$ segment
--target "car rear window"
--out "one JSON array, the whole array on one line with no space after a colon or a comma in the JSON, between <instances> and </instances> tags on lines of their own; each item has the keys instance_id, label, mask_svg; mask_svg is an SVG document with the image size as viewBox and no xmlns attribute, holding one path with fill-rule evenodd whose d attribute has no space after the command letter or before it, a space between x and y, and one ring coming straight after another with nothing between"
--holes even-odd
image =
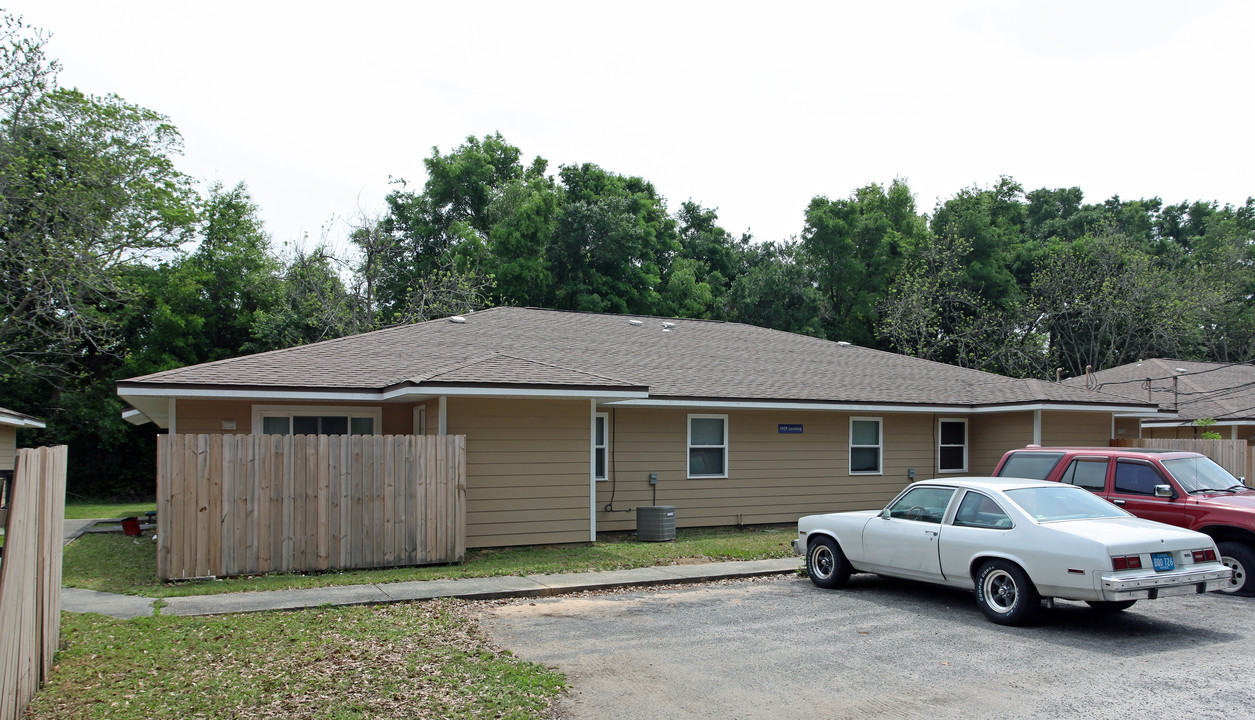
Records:
<instances>
[{"instance_id":1,"label":"car rear window","mask_svg":"<svg viewBox=\"0 0 1255 720\"><path fill-rule=\"evenodd\" d=\"M1044 452L1016 452L1009 457L997 473L998 477L1010 477L1040 480L1046 479L1063 457L1064 453Z\"/></svg>"}]
</instances>

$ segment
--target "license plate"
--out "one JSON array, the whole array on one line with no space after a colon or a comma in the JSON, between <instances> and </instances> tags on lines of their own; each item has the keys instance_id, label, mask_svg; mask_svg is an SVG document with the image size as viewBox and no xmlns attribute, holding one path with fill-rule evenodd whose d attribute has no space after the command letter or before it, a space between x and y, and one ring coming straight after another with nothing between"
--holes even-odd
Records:
<instances>
[{"instance_id":1,"label":"license plate","mask_svg":"<svg viewBox=\"0 0 1255 720\"><path fill-rule=\"evenodd\" d=\"M1151 553L1153 568L1156 572L1171 571L1175 568L1173 557L1170 553L1163 552L1161 553Z\"/></svg>"}]
</instances>

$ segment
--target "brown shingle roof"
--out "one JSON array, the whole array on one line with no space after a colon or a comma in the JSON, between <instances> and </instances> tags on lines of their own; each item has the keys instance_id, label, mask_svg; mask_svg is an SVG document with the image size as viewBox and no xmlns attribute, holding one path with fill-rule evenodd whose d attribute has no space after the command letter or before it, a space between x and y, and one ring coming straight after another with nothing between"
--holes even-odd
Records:
<instances>
[{"instance_id":1,"label":"brown shingle roof","mask_svg":"<svg viewBox=\"0 0 1255 720\"><path fill-rule=\"evenodd\" d=\"M444 319L404 326L298 347L177 369L123 381L119 391L135 386L294 388L361 390L390 388L403 385L488 383L526 386L647 387L651 398L931 405L991 405L1033 402L1129 405L1120 398L1048 382L1019 380L871 349L737 323L502 307L467 315L461 324Z\"/></svg>"},{"instance_id":2,"label":"brown shingle roof","mask_svg":"<svg viewBox=\"0 0 1255 720\"><path fill-rule=\"evenodd\" d=\"M1200 362L1155 358L1112 368L1092 374L1091 384L1102 392L1144 402L1156 402L1163 410L1176 411L1178 421L1190 421L1209 417L1218 421L1255 420L1255 365ZM1087 383L1084 377L1066 379L1065 384L1081 388Z\"/></svg>"}]
</instances>

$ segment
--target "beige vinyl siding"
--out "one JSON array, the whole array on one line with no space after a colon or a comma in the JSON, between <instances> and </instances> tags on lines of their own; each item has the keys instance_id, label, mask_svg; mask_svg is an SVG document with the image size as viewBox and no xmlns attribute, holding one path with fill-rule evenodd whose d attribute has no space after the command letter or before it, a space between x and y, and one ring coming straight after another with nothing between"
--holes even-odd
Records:
<instances>
[{"instance_id":1,"label":"beige vinyl siding","mask_svg":"<svg viewBox=\"0 0 1255 720\"><path fill-rule=\"evenodd\" d=\"M16 429L11 426L0 425L0 471L7 471L15 469L16 436Z\"/></svg>"},{"instance_id":2,"label":"beige vinyl siding","mask_svg":"<svg viewBox=\"0 0 1255 720\"><path fill-rule=\"evenodd\" d=\"M1116 432L1115 437L1121 439L1135 439L1140 437L1140 420L1133 418L1116 418L1115 423Z\"/></svg>"},{"instance_id":3,"label":"beige vinyl siding","mask_svg":"<svg viewBox=\"0 0 1255 720\"><path fill-rule=\"evenodd\" d=\"M848 474L849 413L766 412L746 411L728 413L729 458L727 478L687 478L687 411L664 409L613 409L609 415L610 447L607 481L597 483L597 526L599 531L633 530L636 522L635 513L622 511L656 502L648 478L651 471L658 474L656 504L677 506L676 523L680 528L737 524L792 523L805 514L880 507L907 484L907 468L916 468L916 479L929 478L933 468L930 425L933 416L883 415L883 475L853 475ZM779 424L803 425L802 434L779 434ZM614 512L604 511L614 492Z\"/></svg>"},{"instance_id":4,"label":"beige vinyl siding","mask_svg":"<svg viewBox=\"0 0 1255 720\"><path fill-rule=\"evenodd\" d=\"M1104 447L1108 446L1112 431L1112 417L1110 413L1087 412L1042 412L1042 444L1046 446L1059 446Z\"/></svg>"},{"instance_id":5,"label":"beige vinyl siding","mask_svg":"<svg viewBox=\"0 0 1255 720\"><path fill-rule=\"evenodd\" d=\"M206 399L185 399L177 401L175 421L176 432L180 434L251 434L253 406L341 406L362 407L363 403L301 402L297 401L263 402L248 400ZM377 434L407 435L413 432L413 404L388 403L382 405L382 427ZM223 429L223 422L234 420L235 430ZM428 409L428 424L433 423L434 411Z\"/></svg>"},{"instance_id":6,"label":"beige vinyl siding","mask_svg":"<svg viewBox=\"0 0 1255 720\"><path fill-rule=\"evenodd\" d=\"M590 427L590 406L587 400L517 400L449 398L447 409L448 434L467 436L467 471L466 542L468 548L533 544L583 542L589 541ZM435 420L429 408L429 426Z\"/></svg>"},{"instance_id":7,"label":"beige vinyl siding","mask_svg":"<svg viewBox=\"0 0 1255 720\"><path fill-rule=\"evenodd\" d=\"M1033 442L1034 420L1033 411L1022 412L972 415L969 422L969 473L973 475L991 475L1004 453L1012 449L1023 447Z\"/></svg>"}]
</instances>

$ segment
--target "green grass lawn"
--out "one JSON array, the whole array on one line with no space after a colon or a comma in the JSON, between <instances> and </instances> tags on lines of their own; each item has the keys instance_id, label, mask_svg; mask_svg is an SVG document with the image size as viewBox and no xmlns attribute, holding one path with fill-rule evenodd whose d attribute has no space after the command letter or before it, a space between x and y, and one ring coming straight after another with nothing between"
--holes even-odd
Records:
<instances>
[{"instance_id":1,"label":"green grass lawn","mask_svg":"<svg viewBox=\"0 0 1255 720\"><path fill-rule=\"evenodd\" d=\"M659 543L637 542L628 534L605 535L594 545L554 547L548 546L470 550L463 564L301 574L291 573L240 578L162 583L156 579L156 547L150 536L132 537L115 534L86 534L66 547L63 556L63 585L93 590L156 597L163 597L419 580L627 569L692 561L750 560L791 556L790 541L794 536L794 525L771 528L716 528L679 530L675 541Z\"/></svg>"},{"instance_id":2,"label":"green grass lawn","mask_svg":"<svg viewBox=\"0 0 1255 720\"><path fill-rule=\"evenodd\" d=\"M382 606L330 608L195 618L155 617L121 621L96 615L62 614L62 644L50 682L37 694L27 717L42 720L66 718L111 718L118 719L231 717L236 718L542 718L566 682L561 674L493 649L480 633L466 602L440 600Z\"/></svg>"},{"instance_id":3,"label":"green grass lawn","mask_svg":"<svg viewBox=\"0 0 1255 720\"><path fill-rule=\"evenodd\" d=\"M149 502L127 503L106 503L82 501L67 501L65 509L65 519L116 518L123 518L133 516L142 518L145 512L157 510L155 500Z\"/></svg>"}]
</instances>

